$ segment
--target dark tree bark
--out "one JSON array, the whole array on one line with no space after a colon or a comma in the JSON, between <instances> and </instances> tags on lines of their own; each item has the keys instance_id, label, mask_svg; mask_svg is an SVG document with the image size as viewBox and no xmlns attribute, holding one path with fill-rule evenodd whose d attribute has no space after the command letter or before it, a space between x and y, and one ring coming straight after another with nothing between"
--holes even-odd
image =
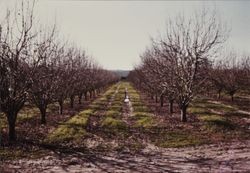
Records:
<instances>
[{"instance_id":1,"label":"dark tree bark","mask_svg":"<svg viewBox=\"0 0 250 173\"><path fill-rule=\"evenodd\" d=\"M79 98L78 103L81 104L82 104L82 96L83 94L82 93L78 95L78 100Z\"/></svg>"},{"instance_id":2,"label":"dark tree bark","mask_svg":"<svg viewBox=\"0 0 250 173\"><path fill-rule=\"evenodd\" d=\"M70 98L70 107L73 108L74 108L74 100L75 96L73 95L71 95Z\"/></svg>"},{"instance_id":3,"label":"dark tree bark","mask_svg":"<svg viewBox=\"0 0 250 173\"><path fill-rule=\"evenodd\" d=\"M92 91L89 91L90 96L90 100L92 97Z\"/></svg>"},{"instance_id":4,"label":"dark tree bark","mask_svg":"<svg viewBox=\"0 0 250 173\"><path fill-rule=\"evenodd\" d=\"M151 97L152 101L154 98L152 94Z\"/></svg>"},{"instance_id":5,"label":"dark tree bark","mask_svg":"<svg viewBox=\"0 0 250 173\"><path fill-rule=\"evenodd\" d=\"M57 103L59 103L59 112L62 116L63 112L63 100L61 100Z\"/></svg>"},{"instance_id":6,"label":"dark tree bark","mask_svg":"<svg viewBox=\"0 0 250 173\"><path fill-rule=\"evenodd\" d=\"M173 104L174 100L169 100L169 113L172 114L173 112Z\"/></svg>"},{"instance_id":7,"label":"dark tree bark","mask_svg":"<svg viewBox=\"0 0 250 173\"><path fill-rule=\"evenodd\" d=\"M9 129L9 142L11 143L16 141L16 133L15 126L17 114L18 113L14 111L10 111L9 113L8 111L7 117Z\"/></svg>"},{"instance_id":8,"label":"dark tree bark","mask_svg":"<svg viewBox=\"0 0 250 173\"><path fill-rule=\"evenodd\" d=\"M44 108L38 108L40 109L41 117L41 124L46 124L46 107L42 107Z\"/></svg>"},{"instance_id":9,"label":"dark tree bark","mask_svg":"<svg viewBox=\"0 0 250 173\"><path fill-rule=\"evenodd\" d=\"M15 128L17 116L18 113L23 106L25 101L23 100L19 102L17 101L11 100L13 101L10 101L7 105L9 106L3 107L2 106L2 111L4 112L7 117L9 132L9 142L12 143L16 141L16 132Z\"/></svg>"},{"instance_id":10,"label":"dark tree bark","mask_svg":"<svg viewBox=\"0 0 250 173\"><path fill-rule=\"evenodd\" d=\"M84 93L85 101L89 100L88 99L88 95L87 92Z\"/></svg>"},{"instance_id":11,"label":"dark tree bark","mask_svg":"<svg viewBox=\"0 0 250 173\"><path fill-rule=\"evenodd\" d=\"M155 98L155 102L158 103L158 98L156 94Z\"/></svg>"},{"instance_id":12,"label":"dark tree bark","mask_svg":"<svg viewBox=\"0 0 250 173\"><path fill-rule=\"evenodd\" d=\"M231 101L234 102L234 94L230 94L231 96Z\"/></svg>"},{"instance_id":13,"label":"dark tree bark","mask_svg":"<svg viewBox=\"0 0 250 173\"><path fill-rule=\"evenodd\" d=\"M220 89L219 88L218 93L217 99L220 100L221 98L221 93L222 89Z\"/></svg>"},{"instance_id":14,"label":"dark tree bark","mask_svg":"<svg viewBox=\"0 0 250 173\"><path fill-rule=\"evenodd\" d=\"M163 108L164 102L164 98L162 94L160 97L161 108L162 106Z\"/></svg>"},{"instance_id":15,"label":"dark tree bark","mask_svg":"<svg viewBox=\"0 0 250 173\"><path fill-rule=\"evenodd\" d=\"M182 106L181 109L181 121L183 122L187 122L186 112L187 108L187 106Z\"/></svg>"}]
</instances>

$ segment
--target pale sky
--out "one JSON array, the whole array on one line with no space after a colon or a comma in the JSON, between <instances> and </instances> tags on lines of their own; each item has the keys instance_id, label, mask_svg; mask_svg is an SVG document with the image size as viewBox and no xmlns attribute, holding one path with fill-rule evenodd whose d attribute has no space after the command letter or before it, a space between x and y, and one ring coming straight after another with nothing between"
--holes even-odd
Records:
<instances>
[{"instance_id":1,"label":"pale sky","mask_svg":"<svg viewBox=\"0 0 250 173\"><path fill-rule=\"evenodd\" d=\"M60 0L38 0L35 9L35 17L40 19L40 23L48 24L57 22L61 37L65 37L69 40L74 42L78 45L87 50L87 53L91 55L99 64L108 69L119 69L128 70L132 69L135 64L139 63L140 59L139 56L150 42L150 36L154 37L163 32L167 18L171 16L176 16L179 12L189 15L191 12L203 7L216 8L219 12L222 19L228 23L232 29L230 38L227 43L229 47L241 52L250 52L250 1L207 1L205 2L199 1L113 1ZM14 0L0 0L0 7L12 6Z\"/></svg>"}]
</instances>

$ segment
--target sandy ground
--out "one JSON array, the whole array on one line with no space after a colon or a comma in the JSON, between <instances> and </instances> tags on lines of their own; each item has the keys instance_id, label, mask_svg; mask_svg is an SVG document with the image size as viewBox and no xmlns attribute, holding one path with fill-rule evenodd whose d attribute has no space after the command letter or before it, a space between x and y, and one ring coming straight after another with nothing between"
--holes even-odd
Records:
<instances>
[{"instance_id":1,"label":"sandy ground","mask_svg":"<svg viewBox=\"0 0 250 173\"><path fill-rule=\"evenodd\" d=\"M139 153L135 154L128 152L103 154L93 153L83 154L85 153L76 153L69 155L50 153L52 155L33 160L23 159L13 161L9 161L1 164L0 172L68 172L141 172L145 173L172 172L250 172L250 141L246 141L244 142L237 142L206 145L196 147L178 148L174 148L164 149L149 145Z\"/></svg>"}]
</instances>

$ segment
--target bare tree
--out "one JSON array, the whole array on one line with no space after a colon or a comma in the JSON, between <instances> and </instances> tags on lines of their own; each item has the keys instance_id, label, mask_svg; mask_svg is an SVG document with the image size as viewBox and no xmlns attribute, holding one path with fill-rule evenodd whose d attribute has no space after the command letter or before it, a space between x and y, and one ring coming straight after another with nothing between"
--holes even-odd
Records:
<instances>
[{"instance_id":1,"label":"bare tree","mask_svg":"<svg viewBox=\"0 0 250 173\"><path fill-rule=\"evenodd\" d=\"M211 77L213 81L215 86L219 89L219 96L222 89L224 89L226 93L230 95L231 99L231 101L234 101L234 96L237 91L244 88L244 86L246 83L247 79L247 75L243 76L246 74L244 68L244 63L242 59L234 52L230 52L221 60L220 60L214 68L212 72L212 77Z\"/></svg>"},{"instance_id":2,"label":"bare tree","mask_svg":"<svg viewBox=\"0 0 250 173\"><path fill-rule=\"evenodd\" d=\"M32 86L29 91L29 94L32 101L39 109L41 114L41 123L44 124L46 123L46 111L48 104L52 103L55 93L56 86L54 81L56 80L58 75L58 71L56 67L55 66L55 50L56 52L54 39L55 33L55 27L54 27L50 30L46 31L47 28L44 28L42 32L38 35L37 40L35 43L35 52L34 56L37 56L37 59L40 59L39 63L36 68L35 67L34 73L31 77L32 82Z\"/></svg>"},{"instance_id":3,"label":"bare tree","mask_svg":"<svg viewBox=\"0 0 250 173\"><path fill-rule=\"evenodd\" d=\"M26 100L27 96L27 91L31 85L30 77L32 74L32 70L29 66L30 63L35 63L31 61L34 60L30 57L33 53L31 49L32 47L31 43L35 36L36 35L32 32L33 20L33 11L34 3L30 4L25 4L22 2L20 10L13 13L7 12L6 22L4 26L1 26L0 47L0 69L1 73L0 80L0 100L1 110L6 114L8 122L9 128L9 141L16 141L16 135L15 126L17 115L20 110L23 106Z\"/></svg>"},{"instance_id":4,"label":"bare tree","mask_svg":"<svg viewBox=\"0 0 250 173\"><path fill-rule=\"evenodd\" d=\"M243 77L244 81L242 83L242 89L246 90L250 92L250 86L249 88L250 84L250 56L248 55L243 55L241 67L242 67L243 72L242 76L243 74L244 78Z\"/></svg>"},{"instance_id":5,"label":"bare tree","mask_svg":"<svg viewBox=\"0 0 250 173\"><path fill-rule=\"evenodd\" d=\"M155 82L154 88L160 88L161 92L160 93L168 96L170 101L170 106L173 100L176 100L181 111L181 119L183 122L187 121L186 112L188 106L191 101L200 90L209 77L208 72L212 65L212 61L208 58L214 57L221 46L226 40L228 31L217 18L215 12L210 13L210 11L203 10L192 17L188 19L184 15L180 15L173 19L168 20L165 36L159 39L153 40L152 52L143 56L142 61L142 67L148 71L147 74L153 73L154 77L151 76L150 80L161 79L157 82ZM148 62L154 62L154 64L150 66ZM150 60L145 61L145 57ZM152 84L152 81L148 82Z\"/></svg>"}]
</instances>

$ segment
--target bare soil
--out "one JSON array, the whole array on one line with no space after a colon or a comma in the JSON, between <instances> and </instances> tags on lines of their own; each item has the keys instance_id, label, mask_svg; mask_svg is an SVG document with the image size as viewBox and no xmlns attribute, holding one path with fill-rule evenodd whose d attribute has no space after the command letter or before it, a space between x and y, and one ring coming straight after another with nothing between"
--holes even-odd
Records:
<instances>
[{"instance_id":1,"label":"bare soil","mask_svg":"<svg viewBox=\"0 0 250 173\"><path fill-rule=\"evenodd\" d=\"M5 162L0 167L0 172L56 172L60 173L65 172L141 172L145 173L176 172L250 172L250 141L241 142L237 142L225 143L209 145L205 145L197 147L175 148L164 149L149 145L140 152L135 154L127 152L123 152L119 153L115 152L106 154L84 151L86 152L76 152L69 154L61 152L62 153L51 153L51 155L37 159L32 160L28 159L21 159L14 161Z\"/></svg>"}]
</instances>

